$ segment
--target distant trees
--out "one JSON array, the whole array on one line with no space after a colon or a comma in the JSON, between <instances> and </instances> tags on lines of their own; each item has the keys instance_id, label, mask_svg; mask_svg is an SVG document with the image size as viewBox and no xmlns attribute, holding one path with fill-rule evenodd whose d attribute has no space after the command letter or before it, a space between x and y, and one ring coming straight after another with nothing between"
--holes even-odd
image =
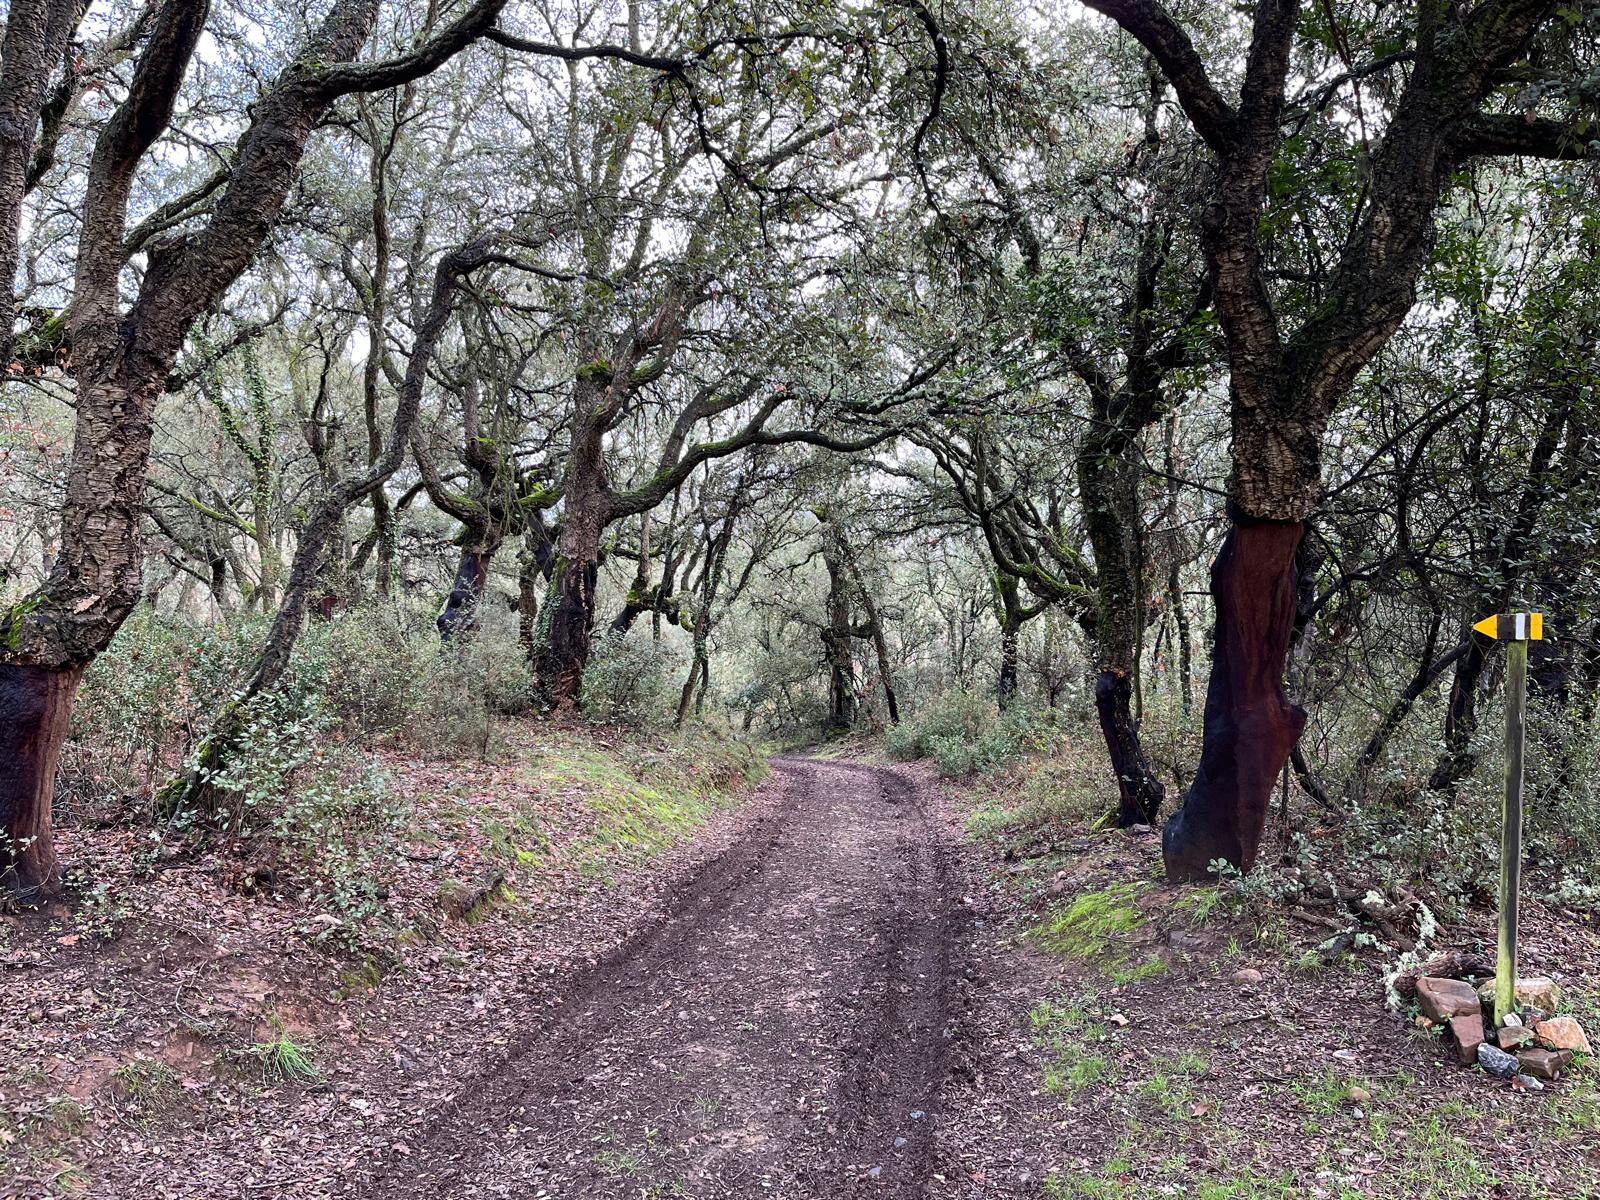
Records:
<instances>
[{"instance_id":1,"label":"distant trees","mask_svg":"<svg viewBox=\"0 0 1600 1200\"><path fill-rule=\"evenodd\" d=\"M284 11L269 43L217 35L238 14L191 0L109 7L16 0L0 52L0 268L16 293L0 412L0 799L7 887L34 898L59 883L49 839L52 779L81 675L140 600L197 621L261 619L260 655L168 794L194 807L227 754L237 708L278 683L307 621L361 603L431 619L464 671L487 670L501 605L515 609L517 703L557 712L580 703L595 638L670 684L678 722L726 707L748 724L889 725L953 688L962 712L1022 730L1042 702L1097 722L1120 825L1153 821L1174 782L1188 793L1164 840L1168 873L1179 880L1256 860L1269 796L1287 763L1321 805L1365 801L1402 745L1446 795L1470 781L1489 660L1466 630L1478 610L1538 602L1563 615L1533 674L1542 696L1592 715L1600 674L1592 558L1595 128L1593 8L1492 0L1457 8L1255 2L1242 12L1093 0L1129 37L1091 21L1038 22L1015 8L583 4L568 13L466 0L436 11L341 0L312 20ZM1191 765L1187 713L1209 595L1215 618L1202 747Z\"/></svg>"},{"instance_id":2,"label":"distant trees","mask_svg":"<svg viewBox=\"0 0 1600 1200\"><path fill-rule=\"evenodd\" d=\"M1033 115L1026 134L1035 154L1007 163L977 115L954 119L972 170L960 193L962 222L950 236L988 259L977 288L1006 314L1025 313L1028 325L1004 352L1012 357L975 415L914 434L952 484L959 505L981 532L994 561L1001 646L998 697L1003 708L1015 694L1019 630L1053 604L1061 606L1092 638L1096 666L1095 705L1118 791L1117 820L1122 826L1154 821L1166 792L1143 750L1132 700L1148 625L1157 610L1151 601L1144 439L1184 398L1184 372L1210 359L1209 286L1202 274L1189 206L1195 187L1190 139L1170 128L1163 80L1142 63L1121 61L1095 84L1107 102L1134 113L1112 129L1080 129L1070 103L1055 105L1031 82L1030 63L1017 64L1014 104ZM1062 442L1073 444L1068 471Z\"/></svg>"}]
</instances>

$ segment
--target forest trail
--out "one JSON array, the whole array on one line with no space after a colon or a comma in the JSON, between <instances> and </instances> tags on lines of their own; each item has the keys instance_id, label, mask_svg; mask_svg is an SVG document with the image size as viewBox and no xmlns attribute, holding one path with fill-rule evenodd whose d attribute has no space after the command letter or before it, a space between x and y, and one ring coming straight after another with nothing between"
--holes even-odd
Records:
<instances>
[{"instance_id":1,"label":"forest trail","mask_svg":"<svg viewBox=\"0 0 1600 1200\"><path fill-rule=\"evenodd\" d=\"M913 777L882 766L780 757L768 787L783 789L776 807L744 839L705 867L676 897L667 919L575 984L555 1018L529 1029L519 1046L418 1125L424 1132L366 1183L362 1196L672 1197L916 1197L929 1194L939 1096L951 1057L965 909L953 883L951 857Z\"/></svg>"}]
</instances>

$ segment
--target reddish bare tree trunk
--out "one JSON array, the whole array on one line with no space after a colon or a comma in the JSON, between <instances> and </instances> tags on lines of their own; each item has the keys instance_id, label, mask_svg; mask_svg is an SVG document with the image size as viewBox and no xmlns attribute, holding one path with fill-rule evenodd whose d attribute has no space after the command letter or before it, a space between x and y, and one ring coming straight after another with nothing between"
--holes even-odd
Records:
<instances>
[{"instance_id":1,"label":"reddish bare tree trunk","mask_svg":"<svg viewBox=\"0 0 1600 1200\"><path fill-rule=\"evenodd\" d=\"M69 730L74 697L85 668L73 665L59 670L31 666L0 664L0 819L4 825L4 839L0 846L0 890L30 904L59 893L60 877L50 837L52 796L58 759Z\"/></svg>"},{"instance_id":2,"label":"reddish bare tree trunk","mask_svg":"<svg viewBox=\"0 0 1600 1200\"><path fill-rule=\"evenodd\" d=\"M1167 874L1174 881L1205 879L1212 860L1223 859L1246 871L1254 864L1275 783L1305 723L1306 712L1290 702L1284 687L1284 671L1296 613L1296 551L1306 527L1300 522L1248 522L1237 515L1212 570L1212 592L1217 611L1214 659L1204 712L1204 739L1201 763L1182 807L1166 825L1163 842Z\"/></svg>"}]
</instances>

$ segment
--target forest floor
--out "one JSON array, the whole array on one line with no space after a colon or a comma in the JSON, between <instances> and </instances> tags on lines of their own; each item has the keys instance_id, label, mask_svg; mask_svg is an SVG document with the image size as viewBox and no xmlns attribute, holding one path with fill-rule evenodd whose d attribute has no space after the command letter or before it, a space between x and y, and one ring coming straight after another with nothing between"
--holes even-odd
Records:
<instances>
[{"instance_id":1,"label":"forest floor","mask_svg":"<svg viewBox=\"0 0 1600 1200\"><path fill-rule=\"evenodd\" d=\"M1091 832L1087 820L1037 825L1016 809L1022 768L965 785L940 785L924 765L889 765L863 749L773 759L771 777L729 743L681 744L516 726L487 763L396 758L387 765L415 829L386 882L388 941L349 911L307 911L285 878L244 861L176 860L141 869L137 834L85 824L66 830L62 851L96 880L71 909L0 920L0 969L14 999L0 1011L0 1197L332 1197L722 1198L1231 1197L1600 1197L1600 1100L1593 1064L1535 1094L1451 1065L1440 1043L1385 1006L1379 955L1317 953L1329 932L1273 905L1240 905L1226 889L1162 886L1155 833ZM1600 938L1580 914L1533 906L1525 920L1527 961L1566 982L1570 1004L1595 1027ZM1486 920L1447 931L1458 949L1477 950L1490 934Z\"/></svg>"},{"instance_id":2,"label":"forest floor","mask_svg":"<svg viewBox=\"0 0 1600 1200\"><path fill-rule=\"evenodd\" d=\"M1095 832L1093 818L1109 806L1097 753L1057 756L1048 791L1081 795L1077 818L1046 817L1022 796L1039 791L1035 762L952 790L984 858L993 935L979 950L986 978L970 1023L995 1047L1011 1037L1014 1063L984 1056L1006 1076L982 1075L945 1097L966 1131L950 1197L1036 1196L1065 1200L1195 1197L1199 1200L1325 1198L1569 1200L1600 1196L1600 1062L1591 1058L1541 1092L1524 1092L1456 1062L1438 1034L1417 1026L1415 1005L1397 1010L1386 1004L1386 969L1396 950L1371 943L1377 927L1305 909L1241 884L1172 887L1161 880L1159 830ZM1600 932L1593 914L1523 898L1522 975L1548 975L1564 987L1563 1009L1600 1030ZM1435 932L1428 949L1494 959L1494 913L1476 910ZM1310 824L1309 836L1338 844L1337 831ZM1283 849L1271 831L1263 860ZM1355 856L1333 867L1362 870Z\"/></svg>"}]
</instances>

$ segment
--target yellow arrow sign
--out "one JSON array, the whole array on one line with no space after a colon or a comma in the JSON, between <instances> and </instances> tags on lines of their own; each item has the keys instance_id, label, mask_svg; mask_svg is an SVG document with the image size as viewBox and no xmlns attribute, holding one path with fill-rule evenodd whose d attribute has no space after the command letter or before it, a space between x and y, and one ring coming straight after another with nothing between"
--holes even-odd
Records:
<instances>
[{"instance_id":1,"label":"yellow arrow sign","mask_svg":"<svg viewBox=\"0 0 1600 1200\"><path fill-rule=\"evenodd\" d=\"M1536 611L1490 616L1474 624L1473 629L1489 638L1501 640L1543 640L1543 614Z\"/></svg>"}]
</instances>

